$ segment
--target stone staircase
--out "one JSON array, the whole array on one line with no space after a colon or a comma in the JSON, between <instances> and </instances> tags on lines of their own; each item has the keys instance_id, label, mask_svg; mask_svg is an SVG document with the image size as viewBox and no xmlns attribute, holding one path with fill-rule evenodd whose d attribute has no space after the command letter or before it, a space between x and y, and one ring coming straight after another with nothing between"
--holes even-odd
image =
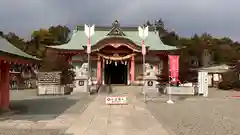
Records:
<instances>
[{"instance_id":1,"label":"stone staircase","mask_svg":"<svg viewBox=\"0 0 240 135\"><path fill-rule=\"evenodd\" d=\"M121 95L130 94L139 94L141 92L142 86L127 86L111 85L103 85L99 88L99 92L97 93L102 94L120 95L119 94Z\"/></svg>"},{"instance_id":2,"label":"stone staircase","mask_svg":"<svg viewBox=\"0 0 240 135\"><path fill-rule=\"evenodd\" d=\"M112 91L112 86L110 85L104 85L100 86L100 87L98 91L98 94L102 94L111 93Z\"/></svg>"}]
</instances>

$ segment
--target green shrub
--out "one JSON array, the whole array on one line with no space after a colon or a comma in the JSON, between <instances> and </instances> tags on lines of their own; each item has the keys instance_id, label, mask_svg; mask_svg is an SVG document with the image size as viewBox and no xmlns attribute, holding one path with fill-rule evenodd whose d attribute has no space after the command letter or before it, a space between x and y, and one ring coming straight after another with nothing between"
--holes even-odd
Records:
<instances>
[{"instance_id":1,"label":"green shrub","mask_svg":"<svg viewBox=\"0 0 240 135\"><path fill-rule=\"evenodd\" d=\"M229 81L223 81L218 84L218 88L224 90L229 90L233 89L233 86L231 82Z\"/></svg>"},{"instance_id":2,"label":"green shrub","mask_svg":"<svg viewBox=\"0 0 240 135\"><path fill-rule=\"evenodd\" d=\"M239 80L235 80L232 85L233 85L233 88L240 88L240 81Z\"/></svg>"}]
</instances>

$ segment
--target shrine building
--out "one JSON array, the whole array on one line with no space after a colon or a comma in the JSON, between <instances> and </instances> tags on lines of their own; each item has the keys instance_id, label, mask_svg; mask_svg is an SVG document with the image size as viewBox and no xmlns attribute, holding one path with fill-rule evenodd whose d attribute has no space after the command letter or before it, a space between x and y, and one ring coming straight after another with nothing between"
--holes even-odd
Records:
<instances>
[{"instance_id":1,"label":"shrine building","mask_svg":"<svg viewBox=\"0 0 240 135\"><path fill-rule=\"evenodd\" d=\"M111 25L113 26L105 27L95 26L95 31L91 39L91 55L90 65L91 71L91 77L94 82L100 84L108 84L106 83L128 85L136 83L142 75L143 70L141 49L142 43L142 39L139 37L138 26L134 27L130 27L120 26L120 22L116 21ZM165 71L168 73L168 58L167 54L179 49L173 46L165 45L161 40L158 33L154 27L149 27L149 32L147 37L144 42L146 49L146 63L149 63L153 67L155 67L156 72L161 73ZM81 67L82 63L88 63L87 56L87 47L88 39L84 31L84 25L77 27L73 32L72 36L69 42L65 44L57 46L49 46L48 48L56 51L60 54L64 54L73 65Z\"/></svg>"}]
</instances>

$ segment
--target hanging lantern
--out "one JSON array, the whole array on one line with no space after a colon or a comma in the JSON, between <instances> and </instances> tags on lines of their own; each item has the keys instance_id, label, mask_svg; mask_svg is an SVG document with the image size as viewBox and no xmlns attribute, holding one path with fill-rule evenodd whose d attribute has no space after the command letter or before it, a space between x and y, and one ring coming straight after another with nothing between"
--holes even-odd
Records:
<instances>
[{"instance_id":1,"label":"hanging lantern","mask_svg":"<svg viewBox=\"0 0 240 135\"><path fill-rule=\"evenodd\" d=\"M111 64L113 62L110 60L109 64Z\"/></svg>"},{"instance_id":2,"label":"hanging lantern","mask_svg":"<svg viewBox=\"0 0 240 135\"><path fill-rule=\"evenodd\" d=\"M125 65L127 65L127 61L125 61Z\"/></svg>"},{"instance_id":3,"label":"hanging lantern","mask_svg":"<svg viewBox=\"0 0 240 135\"><path fill-rule=\"evenodd\" d=\"M115 66L117 66L117 62L115 60Z\"/></svg>"},{"instance_id":4,"label":"hanging lantern","mask_svg":"<svg viewBox=\"0 0 240 135\"><path fill-rule=\"evenodd\" d=\"M32 67L32 71L36 74L39 72L38 69L37 65L35 65Z\"/></svg>"},{"instance_id":5,"label":"hanging lantern","mask_svg":"<svg viewBox=\"0 0 240 135\"><path fill-rule=\"evenodd\" d=\"M106 64L108 64L108 60L106 60Z\"/></svg>"}]
</instances>

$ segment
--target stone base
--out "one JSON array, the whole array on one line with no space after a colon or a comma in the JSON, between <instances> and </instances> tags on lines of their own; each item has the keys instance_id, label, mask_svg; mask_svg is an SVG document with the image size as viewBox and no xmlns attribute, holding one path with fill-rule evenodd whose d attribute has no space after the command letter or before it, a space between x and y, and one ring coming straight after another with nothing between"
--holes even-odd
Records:
<instances>
[{"instance_id":1,"label":"stone base","mask_svg":"<svg viewBox=\"0 0 240 135\"><path fill-rule=\"evenodd\" d=\"M82 92L86 93L89 92L87 88L86 89L84 88L73 88L73 90L72 94L77 93L81 93Z\"/></svg>"},{"instance_id":2,"label":"stone base","mask_svg":"<svg viewBox=\"0 0 240 135\"><path fill-rule=\"evenodd\" d=\"M55 85L38 85L38 95L64 95L72 92L71 88L67 86Z\"/></svg>"},{"instance_id":3,"label":"stone base","mask_svg":"<svg viewBox=\"0 0 240 135\"><path fill-rule=\"evenodd\" d=\"M145 82L138 80L136 80L132 82L131 85L138 86L142 86L144 83Z\"/></svg>"},{"instance_id":4,"label":"stone base","mask_svg":"<svg viewBox=\"0 0 240 135\"><path fill-rule=\"evenodd\" d=\"M89 92L88 87L88 83L87 85L88 81L86 80L79 80L81 79L75 81L75 87L73 89L73 93L84 92Z\"/></svg>"},{"instance_id":5,"label":"stone base","mask_svg":"<svg viewBox=\"0 0 240 135\"><path fill-rule=\"evenodd\" d=\"M154 97L159 96L160 93L158 92L158 88L150 87L144 87L143 90L146 94L148 97Z\"/></svg>"},{"instance_id":6,"label":"stone base","mask_svg":"<svg viewBox=\"0 0 240 135\"><path fill-rule=\"evenodd\" d=\"M169 87L166 87L167 94L178 95L195 95L196 92L194 87L186 86L181 86L177 87L170 87L170 91L169 92Z\"/></svg>"}]
</instances>

